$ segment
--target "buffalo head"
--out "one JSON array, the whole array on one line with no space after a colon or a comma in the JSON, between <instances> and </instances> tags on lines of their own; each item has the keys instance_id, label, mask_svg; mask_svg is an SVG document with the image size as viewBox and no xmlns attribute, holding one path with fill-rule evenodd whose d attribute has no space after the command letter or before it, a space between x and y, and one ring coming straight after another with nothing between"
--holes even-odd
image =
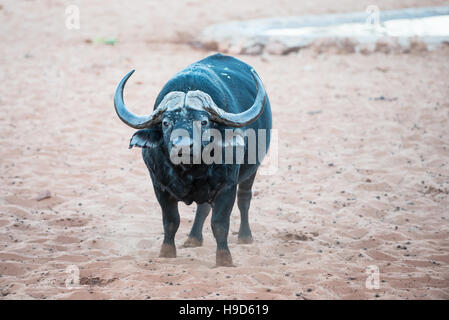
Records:
<instances>
[{"instance_id":1,"label":"buffalo head","mask_svg":"<svg viewBox=\"0 0 449 320\"><path fill-rule=\"evenodd\" d=\"M120 82L116 90L114 99L115 109L120 119L129 126L136 129L145 129L157 127L162 134L164 145L171 156L172 152L183 152L187 149L192 157L195 153L194 148L197 146L194 143L195 129L200 136L208 129L224 127L239 128L247 126L258 119L264 110L266 93L260 79L256 73L252 70L252 74L258 90L255 100L252 106L245 111L236 114L227 112L217 106L209 94L200 90L184 92L177 91L173 91L167 94L151 114L143 116L135 115L126 108L123 98L123 92L127 81L134 72L132 69ZM204 142L200 139L201 143L197 145L200 149L204 147ZM134 136L136 140L141 139L141 134Z\"/></svg>"}]
</instances>

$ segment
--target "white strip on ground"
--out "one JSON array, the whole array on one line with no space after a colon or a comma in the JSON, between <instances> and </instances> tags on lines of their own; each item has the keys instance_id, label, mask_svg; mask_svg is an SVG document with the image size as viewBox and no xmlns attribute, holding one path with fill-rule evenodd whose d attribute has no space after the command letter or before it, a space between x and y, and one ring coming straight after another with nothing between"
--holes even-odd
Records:
<instances>
[{"instance_id":1,"label":"white strip on ground","mask_svg":"<svg viewBox=\"0 0 449 320\"><path fill-rule=\"evenodd\" d=\"M336 37L347 38L368 39L373 37L383 37L387 36L394 37L449 37L449 15L437 16L422 18L389 20L381 24L359 23L354 23L316 27L287 28L283 29L272 29L265 31L265 35L272 37L302 38Z\"/></svg>"}]
</instances>

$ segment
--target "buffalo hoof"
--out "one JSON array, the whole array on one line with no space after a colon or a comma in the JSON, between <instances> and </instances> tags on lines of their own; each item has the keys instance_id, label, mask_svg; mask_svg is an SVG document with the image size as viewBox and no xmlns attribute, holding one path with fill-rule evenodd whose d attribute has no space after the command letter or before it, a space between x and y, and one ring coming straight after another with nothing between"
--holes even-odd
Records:
<instances>
[{"instance_id":1,"label":"buffalo hoof","mask_svg":"<svg viewBox=\"0 0 449 320\"><path fill-rule=\"evenodd\" d=\"M176 248L174 245L163 243L161 248L159 257L164 258L176 258Z\"/></svg>"},{"instance_id":2,"label":"buffalo hoof","mask_svg":"<svg viewBox=\"0 0 449 320\"><path fill-rule=\"evenodd\" d=\"M197 238L191 237L189 236L188 238L183 245L185 248L194 247L198 247L202 246L203 242L203 240L198 240Z\"/></svg>"},{"instance_id":3,"label":"buffalo hoof","mask_svg":"<svg viewBox=\"0 0 449 320\"><path fill-rule=\"evenodd\" d=\"M225 250L218 250L216 254L216 266L219 267L223 266L226 267L233 267L232 257L229 251Z\"/></svg>"},{"instance_id":4,"label":"buffalo hoof","mask_svg":"<svg viewBox=\"0 0 449 320\"><path fill-rule=\"evenodd\" d=\"M250 236L244 236L242 237L238 237L238 244L252 244L253 242L253 238Z\"/></svg>"}]
</instances>

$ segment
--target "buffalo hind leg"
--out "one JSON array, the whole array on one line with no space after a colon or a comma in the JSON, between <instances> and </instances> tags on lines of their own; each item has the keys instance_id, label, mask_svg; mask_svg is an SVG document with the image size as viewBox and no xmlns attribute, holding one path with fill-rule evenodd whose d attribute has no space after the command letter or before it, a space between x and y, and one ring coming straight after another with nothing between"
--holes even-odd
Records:
<instances>
[{"instance_id":1,"label":"buffalo hind leg","mask_svg":"<svg viewBox=\"0 0 449 320\"><path fill-rule=\"evenodd\" d=\"M184 247L198 247L202 245L203 241L202 231L204 222L208 215L210 211L211 207L209 203L204 203L198 205L196 210L195 219L188 238L184 243Z\"/></svg>"},{"instance_id":2,"label":"buffalo hind leg","mask_svg":"<svg viewBox=\"0 0 449 320\"><path fill-rule=\"evenodd\" d=\"M228 245L227 239L229 230L230 218L236 195L237 186L235 185L223 190L218 194L213 204L211 223L213 234L217 242L216 261L216 266L233 266L232 257Z\"/></svg>"},{"instance_id":3,"label":"buffalo hind leg","mask_svg":"<svg viewBox=\"0 0 449 320\"><path fill-rule=\"evenodd\" d=\"M247 179L239 184L238 188L237 199L238 207L240 211L240 215L241 219L240 223L240 227L238 235L238 244L249 244L253 242L252 234L250 229L249 222L248 213L250 206L252 195L252 188L256 174L256 173Z\"/></svg>"},{"instance_id":4,"label":"buffalo hind leg","mask_svg":"<svg viewBox=\"0 0 449 320\"><path fill-rule=\"evenodd\" d=\"M175 235L178 229L180 221L180 218L178 210L178 205L177 201L164 192L155 192L162 209L162 213L164 233L164 239L161 248L159 256L165 258L175 258L176 256Z\"/></svg>"}]
</instances>

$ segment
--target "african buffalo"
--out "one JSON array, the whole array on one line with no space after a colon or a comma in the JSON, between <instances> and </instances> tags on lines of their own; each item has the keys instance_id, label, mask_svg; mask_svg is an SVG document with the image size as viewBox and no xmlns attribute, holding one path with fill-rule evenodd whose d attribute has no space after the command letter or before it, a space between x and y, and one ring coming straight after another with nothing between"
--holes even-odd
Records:
<instances>
[{"instance_id":1,"label":"african buffalo","mask_svg":"<svg viewBox=\"0 0 449 320\"><path fill-rule=\"evenodd\" d=\"M270 104L264 87L259 77L252 67L238 59L220 54L215 54L190 65L169 80L158 95L154 105L154 110L150 115L140 116L131 113L126 107L123 100L123 92L125 84L134 71L129 72L120 82L116 90L114 99L115 109L120 119L129 126L139 130L131 137L130 148L134 146L141 147L144 161L149 171L157 199L162 209L162 216L164 231L164 238L160 253L160 257L176 257L175 237L180 221L178 206L179 201L189 204L196 202L198 206L193 226L184 246L192 247L202 245L202 229L204 221L212 208L211 226L217 243L216 262L217 266L233 266L232 260L227 241L231 213L236 197L241 216L240 228L238 236L239 243L252 243L252 236L248 220L248 212L252 195L252 186L259 166L267 150L257 150L258 155L255 161L247 161L251 156L250 139L246 132L255 131L258 144L261 140L268 149L272 124ZM212 151L210 155L217 161L207 163L202 159L191 162L193 154L199 155L213 142L221 148L229 147L233 149L242 148L244 155L243 161L237 161L233 153L231 160L223 163L223 155L218 155ZM226 137L226 131L240 127L239 133L224 141L199 140L191 139L192 134L210 132L214 129ZM175 163L174 157L187 155L187 161ZM173 134L180 131L188 133L189 137Z\"/></svg>"}]
</instances>

